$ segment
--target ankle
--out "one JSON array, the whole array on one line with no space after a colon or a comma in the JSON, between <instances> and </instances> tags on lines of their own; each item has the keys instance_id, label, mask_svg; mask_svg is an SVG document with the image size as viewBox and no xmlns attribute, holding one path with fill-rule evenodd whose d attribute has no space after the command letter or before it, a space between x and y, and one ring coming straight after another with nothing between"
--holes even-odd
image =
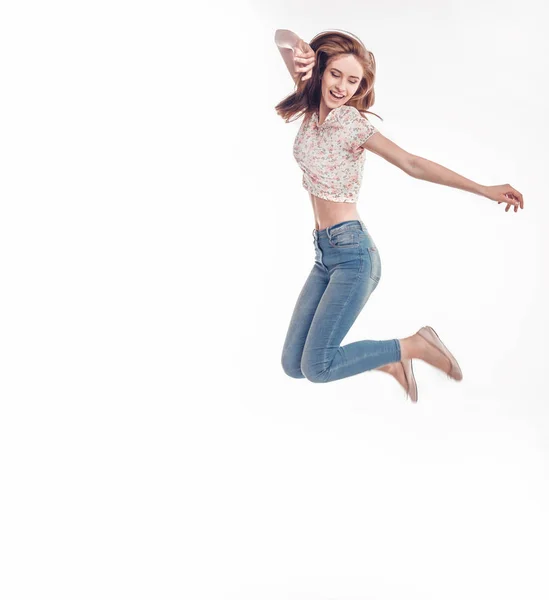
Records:
<instances>
[{"instance_id":1,"label":"ankle","mask_svg":"<svg viewBox=\"0 0 549 600\"><path fill-rule=\"evenodd\" d=\"M401 351L401 360L407 359L418 358L418 353L417 334L413 335L405 338L399 339Z\"/></svg>"}]
</instances>

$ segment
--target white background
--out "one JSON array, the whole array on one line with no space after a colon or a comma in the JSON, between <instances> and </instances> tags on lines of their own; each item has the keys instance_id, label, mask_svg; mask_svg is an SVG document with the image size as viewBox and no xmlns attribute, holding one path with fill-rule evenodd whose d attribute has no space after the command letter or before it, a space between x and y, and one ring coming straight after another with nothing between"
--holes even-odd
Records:
<instances>
[{"instance_id":1,"label":"white background","mask_svg":"<svg viewBox=\"0 0 549 600\"><path fill-rule=\"evenodd\" d=\"M202 3L188 8L182 2L5 2L0 11L0 159L0 353L0 596L4 599L154 599L309 600L546 599L548 595L549 417L547 385L548 213L546 193L548 45L544 2L263 2ZM376 56L376 101L370 121L398 145L485 185L510 183L524 195L525 208L516 214L478 195L413 179L369 152L358 210L381 251L383 278L345 340L401 338L431 324L458 358L465 378L459 384L425 363L414 361L420 402L413 406L393 378L373 371L325 385L287 378L279 360L293 306L314 259L312 210L291 150L299 122L285 124L273 108L294 86L273 40L276 28L291 29L307 41L324 29L353 31Z\"/></svg>"}]
</instances>

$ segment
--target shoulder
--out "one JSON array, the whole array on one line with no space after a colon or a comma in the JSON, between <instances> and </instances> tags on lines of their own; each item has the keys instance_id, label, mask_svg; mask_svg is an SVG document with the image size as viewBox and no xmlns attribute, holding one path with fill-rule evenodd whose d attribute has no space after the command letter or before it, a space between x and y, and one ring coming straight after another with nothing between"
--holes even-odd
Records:
<instances>
[{"instance_id":1,"label":"shoulder","mask_svg":"<svg viewBox=\"0 0 549 600\"><path fill-rule=\"evenodd\" d=\"M343 105L337 109L337 117L339 122L343 125L347 125L351 124L359 119L363 119L366 120L358 110L356 107L348 105Z\"/></svg>"}]
</instances>

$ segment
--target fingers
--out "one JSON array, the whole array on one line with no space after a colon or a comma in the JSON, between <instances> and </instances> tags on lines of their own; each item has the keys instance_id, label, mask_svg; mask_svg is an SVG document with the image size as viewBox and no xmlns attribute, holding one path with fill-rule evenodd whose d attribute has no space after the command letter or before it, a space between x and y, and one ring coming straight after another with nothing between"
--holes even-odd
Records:
<instances>
[{"instance_id":1,"label":"fingers","mask_svg":"<svg viewBox=\"0 0 549 600\"><path fill-rule=\"evenodd\" d=\"M298 48L296 48L294 54L294 58L307 59L314 58L316 53L312 50L306 52L301 50Z\"/></svg>"},{"instance_id":2,"label":"fingers","mask_svg":"<svg viewBox=\"0 0 549 600\"><path fill-rule=\"evenodd\" d=\"M509 185L507 185L506 188L513 191L504 191L503 195L507 204L505 211L508 212L511 207L514 207L514 213L518 212L518 209L524 207L524 203L523 199L522 194L513 188Z\"/></svg>"},{"instance_id":3,"label":"fingers","mask_svg":"<svg viewBox=\"0 0 549 600\"><path fill-rule=\"evenodd\" d=\"M312 74L312 69L314 65L315 61L315 55L314 51L308 52L303 52L296 48L294 55L294 62L296 66L295 68L296 72L305 72L304 77L303 75L302 80L307 80L311 78ZM298 64L301 66L297 66Z\"/></svg>"},{"instance_id":4,"label":"fingers","mask_svg":"<svg viewBox=\"0 0 549 600\"><path fill-rule=\"evenodd\" d=\"M515 212L517 212L519 207L522 209L524 208L524 200L522 194L507 183L507 189L511 191L505 193L505 196L511 197L515 206Z\"/></svg>"},{"instance_id":5,"label":"fingers","mask_svg":"<svg viewBox=\"0 0 549 600\"><path fill-rule=\"evenodd\" d=\"M504 184L497 186L489 186L489 190L494 192L494 195L489 194L487 197L497 201L498 204L505 203L505 212L509 212L510 208L514 208L514 212L517 213L519 209L524 209L524 200L523 195L509 184Z\"/></svg>"},{"instance_id":6,"label":"fingers","mask_svg":"<svg viewBox=\"0 0 549 600\"><path fill-rule=\"evenodd\" d=\"M315 61L315 56L313 55L312 57L306 56L295 55L294 57L294 61L299 61L302 63L307 63L307 64L316 62Z\"/></svg>"},{"instance_id":7,"label":"fingers","mask_svg":"<svg viewBox=\"0 0 549 600\"><path fill-rule=\"evenodd\" d=\"M520 205L520 204L516 199L512 198L512 194L504 194L506 207L505 205L505 212L509 211L511 207L514 207L514 211L517 212ZM503 201L504 200L500 200L496 202L500 205Z\"/></svg>"},{"instance_id":8,"label":"fingers","mask_svg":"<svg viewBox=\"0 0 549 600\"><path fill-rule=\"evenodd\" d=\"M524 208L524 202L522 194L513 188L511 186L511 189L516 198L518 199L520 204L520 208Z\"/></svg>"}]
</instances>

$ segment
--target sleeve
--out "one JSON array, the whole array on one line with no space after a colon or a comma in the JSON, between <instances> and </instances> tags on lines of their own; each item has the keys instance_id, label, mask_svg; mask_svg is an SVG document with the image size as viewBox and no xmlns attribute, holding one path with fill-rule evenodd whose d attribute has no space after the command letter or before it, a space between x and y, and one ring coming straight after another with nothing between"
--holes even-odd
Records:
<instances>
[{"instance_id":1,"label":"sleeve","mask_svg":"<svg viewBox=\"0 0 549 600\"><path fill-rule=\"evenodd\" d=\"M354 107L349 107L350 109L343 115L341 119L345 129L345 135L348 142L350 151L355 152L375 133L379 131L369 122L369 120L365 117Z\"/></svg>"}]
</instances>

